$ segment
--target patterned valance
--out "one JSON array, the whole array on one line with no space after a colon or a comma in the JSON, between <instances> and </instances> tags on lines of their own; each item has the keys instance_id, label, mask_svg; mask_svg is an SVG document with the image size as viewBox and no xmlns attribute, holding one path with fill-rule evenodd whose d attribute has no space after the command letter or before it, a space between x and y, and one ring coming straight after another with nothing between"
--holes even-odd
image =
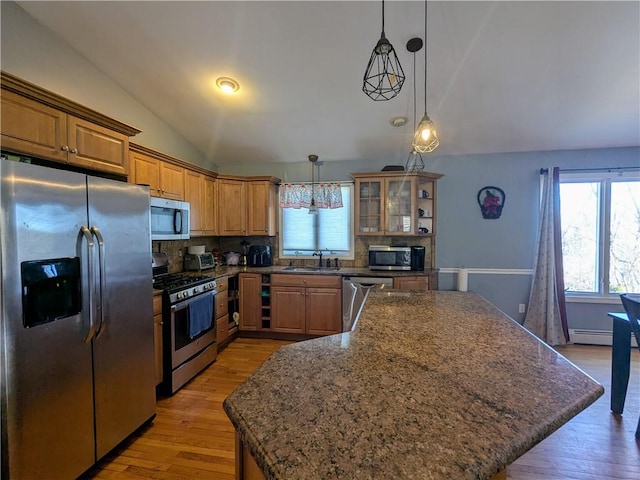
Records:
<instances>
[{"instance_id":1,"label":"patterned valance","mask_svg":"<svg viewBox=\"0 0 640 480\"><path fill-rule=\"evenodd\" d=\"M318 208L327 208L334 209L343 207L341 187L339 183L325 182L313 186L313 193L312 190L312 185L304 184L294 184L288 183L280 185L279 194L279 205L283 208L292 208L296 209L303 208L310 208L312 195Z\"/></svg>"}]
</instances>

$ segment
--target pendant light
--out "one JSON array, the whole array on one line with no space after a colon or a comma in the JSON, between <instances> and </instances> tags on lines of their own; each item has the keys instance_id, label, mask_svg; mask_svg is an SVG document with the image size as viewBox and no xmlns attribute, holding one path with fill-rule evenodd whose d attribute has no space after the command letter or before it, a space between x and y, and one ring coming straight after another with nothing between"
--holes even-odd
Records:
<instances>
[{"instance_id":1,"label":"pendant light","mask_svg":"<svg viewBox=\"0 0 640 480\"><path fill-rule=\"evenodd\" d=\"M416 106L417 102L416 93L415 53L421 49L423 45L422 39L415 37L408 41L406 47L409 52L413 53L413 97L414 101L413 108L413 127L415 132L416 126ZM425 165L421 154L412 147L405 164L405 171L424 171Z\"/></svg>"},{"instance_id":2,"label":"pendant light","mask_svg":"<svg viewBox=\"0 0 640 480\"><path fill-rule=\"evenodd\" d=\"M414 134L412 145L416 152L421 153L426 153L434 151L438 147L439 142L434 124L427 115L427 29L427 0L425 0L425 64L424 68L425 72L424 79L424 114Z\"/></svg>"},{"instance_id":3,"label":"pendant light","mask_svg":"<svg viewBox=\"0 0 640 480\"><path fill-rule=\"evenodd\" d=\"M318 210L315 201L314 193L315 177L315 171L316 163L318 159L318 156L313 154L308 156L309 161L312 163L312 181L311 185L312 187L310 204L309 209L309 214L317 214Z\"/></svg>"},{"instance_id":4,"label":"pendant light","mask_svg":"<svg viewBox=\"0 0 640 480\"><path fill-rule=\"evenodd\" d=\"M377 43L373 50L364 75L363 86L363 92L375 101L383 101L388 100L399 94L405 79L404 73L392 44L385 38L384 25L384 0L382 0L382 31L380 40Z\"/></svg>"}]
</instances>

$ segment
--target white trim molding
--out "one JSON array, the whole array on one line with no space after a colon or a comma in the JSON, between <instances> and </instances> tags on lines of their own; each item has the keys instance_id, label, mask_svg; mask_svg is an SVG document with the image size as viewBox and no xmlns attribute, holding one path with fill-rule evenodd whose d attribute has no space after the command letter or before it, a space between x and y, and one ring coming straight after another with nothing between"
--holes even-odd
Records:
<instances>
[{"instance_id":1,"label":"white trim molding","mask_svg":"<svg viewBox=\"0 0 640 480\"><path fill-rule=\"evenodd\" d=\"M439 268L439 273L443 273L456 274L463 270L470 274L478 274L501 275L533 275L533 269L509 269L487 268L471 268L461 267L459 268Z\"/></svg>"}]
</instances>

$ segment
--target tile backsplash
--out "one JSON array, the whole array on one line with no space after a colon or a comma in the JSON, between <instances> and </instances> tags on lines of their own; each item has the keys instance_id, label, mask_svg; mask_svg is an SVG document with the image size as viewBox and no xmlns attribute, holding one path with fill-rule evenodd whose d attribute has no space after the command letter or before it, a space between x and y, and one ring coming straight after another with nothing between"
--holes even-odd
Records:
<instances>
[{"instance_id":1,"label":"tile backsplash","mask_svg":"<svg viewBox=\"0 0 640 480\"><path fill-rule=\"evenodd\" d=\"M166 252L170 262L169 273L175 273L183 271L183 258L187 251L187 247L191 246L204 245L207 252L221 253L224 260L224 254L231 251L242 254L242 240L246 241L251 245L272 245L273 265L287 265L291 263L299 266L312 264L315 260L303 259L290 261L286 259L280 260L278 256L278 237L215 237L193 237L189 240L157 241L152 241L152 252ZM425 264L430 266L432 257L431 244L429 238L413 237L365 236L355 236L355 260L341 260L340 265L347 267L368 268L368 245L392 245L422 246L426 247L425 256Z\"/></svg>"}]
</instances>

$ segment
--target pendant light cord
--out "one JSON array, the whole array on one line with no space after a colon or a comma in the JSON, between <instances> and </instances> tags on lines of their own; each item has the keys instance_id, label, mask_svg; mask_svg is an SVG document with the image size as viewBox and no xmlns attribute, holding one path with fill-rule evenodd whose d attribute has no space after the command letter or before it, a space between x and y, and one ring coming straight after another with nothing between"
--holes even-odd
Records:
<instances>
[{"instance_id":1,"label":"pendant light cord","mask_svg":"<svg viewBox=\"0 0 640 480\"><path fill-rule=\"evenodd\" d=\"M427 5L429 1L425 0L425 36L424 43L425 53L424 51L425 59L425 69L424 88L425 92L424 93L425 116L427 112L427 49L428 45L427 38Z\"/></svg>"},{"instance_id":2,"label":"pendant light cord","mask_svg":"<svg viewBox=\"0 0 640 480\"><path fill-rule=\"evenodd\" d=\"M385 17L384 4L384 0L382 0L382 36L384 36L385 26Z\"/></svg>"},{"instance_id":3,"label":"pendant light cord","mask_svg":"<svg viewBox=\"0 0 640 480\"><path fill-rule=\"evenodd\" d=\"M417 108L416 103L417 105L416 98L416 61L415 52L413 52L413 94L414 98L413 107L413 130L415 133L416 127L416 112Z\"/></svg>"}]
</instances>

